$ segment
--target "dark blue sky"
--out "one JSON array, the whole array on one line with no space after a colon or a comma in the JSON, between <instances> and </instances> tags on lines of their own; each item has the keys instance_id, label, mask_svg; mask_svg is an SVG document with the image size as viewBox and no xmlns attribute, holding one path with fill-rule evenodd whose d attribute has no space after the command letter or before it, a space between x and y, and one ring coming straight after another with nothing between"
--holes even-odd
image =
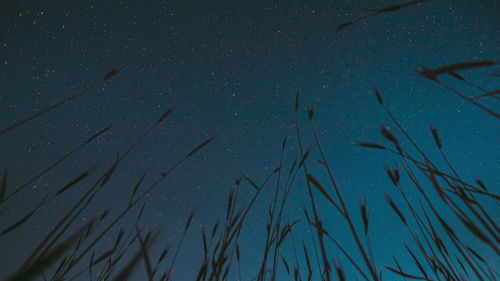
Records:
<instances>
[{"instance_id":1,"label":"dark blue sky","mask_svg":"<svg viewBox=\"0 0 500 281\"><path fill-rule=\"evenodd\" d=\"M102 170L168 108L175 105L175 114L143 141L120 168L120 173L96 201L93 212L109 207L120 209L125 205L134 182L146 171L154 178L192 148L210 136L217 135L216 140L179 169L148 197L143 222L145 228L165 227L166 236L174 239L191 209L196 208L195 228L180 256L178 275L185 279L198 266L189 261L200 246L197 228L208 225L225 212L225 200L234 180L243 171L260 183L277 164L281 139L290 135L290 155L286 157L288 166L297 154L294 126L293 100L298 89L301 93L301 110L314 105L316 123L326 152L349 204L357 209L359 199L366 193L373 222L373 239L378 241L376 254L382 262L389 262L392 255L404 255L399 242L407 233L383 200L384 192L395 193L383 171L383 163L396 164L398 160L382 152L366 150L352 145L358 141L383 142L378 130L382 123L395 129L370 92L374 84L380 90L388 106L418 143L430 153L436 153L427 125L434 124L441 134L450 158L464 177L471 180L478 175L491 186L498 182L498 129L496 120L459 99L438 85L418 76L415 69L421 64L431 67L458 62L500 59L500 5L498 1L451 1L431 0L426 3L360 22L339 33L334 32L336 25L361 15L369 8L386 7L395 1L148 1L3 1L0 5L0 127L4 127L76 92L94 82L116 65L125 66L120 74L87 95L1 137L0 169L9 169L10 182L15 186L59 157L105 125L113 124L112 130L36 183L9 205L9 212L1 220L13 221L41 199L47 190L55 190L85 169L99 163ZM30 248L85 187L81 185L74 192L52 202L37 213L31 224L0 240L1 249L8 249L9 255L0 254L0 271L13 268ZM253 277L258 258L255 252L265 228L263 209L268 202L263 198L249 218L248 235L242 238L242 249L248 258L244 268ZM303 179L298 179L289 203L289 218L302 216L300 208L307 204ZM489 90L497 90L499 83L488 74L490 70L464 72L466 76ZM447 80L473 95L475 89ZM334 212L324 201L320 208L327 214ZM250 198L253 189L245 187L243 199ZM336 237L349 241L349 235L339 232ZM302 126L307 127L304 110ZM335 226L334 215L329 226Z\"/></svg>"}]
</instances>

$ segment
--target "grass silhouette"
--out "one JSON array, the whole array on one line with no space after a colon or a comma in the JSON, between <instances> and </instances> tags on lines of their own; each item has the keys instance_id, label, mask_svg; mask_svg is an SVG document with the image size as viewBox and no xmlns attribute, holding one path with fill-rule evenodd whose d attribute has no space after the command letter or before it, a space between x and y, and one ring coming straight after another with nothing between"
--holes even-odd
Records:
<instances>
[{"instance_id":1,"label":"grass silhouette","mask_svg":"<svg viewBox=\"0 0 500 281\"><path fill-rule=\"evenodd\" d=\"M496 222L497 210L488 210L483 202L487 200L497 203L500 197L479 179L470 182L458 173L445 152L445 143L434 126L430 126L429 137L434 140L437 152L428 152L415 141L386 103L381 92L373 88L374 100L386 113L397 130L392 131L381 125L380 133L387 143L358 142L357 146L397 156L400 162L395 166L386 165L383 169L400 197L385 194L379 198L394 214L394 223L408 231L407 241L401 241L411 263L402 262L402 257L393 257L394 264L380 264L375 253L377 242L371 234L371 217L365 196L355 209L345 198L346 187L339 184L334 170L324 151L315 123L314 109L302 112L299 93L294 97L295 127L294 138L299 145L295 150L288 147L288 137L283 139L277 166L259 183L243 172L227 196L225 217L215 220L209 231L202 228L199 232L202 247L193 259L200 263L191 280L258 280L359 280L373 281L388 280L498 280L499 274L482 252L470 245L470 237L479 242L495 257L500 256L500 230ZM151 176L147 171L134 183L126 206L122 209L98 213L86 223L78 225L78 219L114 178L125 172L121 168L124 160L130 152L140 148L144 139L163 124L174 111L170 107L155 121L104 170L94 167L81 171L75 171L76 176L52 194L48 193L43 199L15 221L3 222L0 228L0 240L5 235L15 235L16 231L26 226L40 208L61 194L73 192L75 186L88 185L86 191L62 216L47 232L11 276L3 276L2 280L127 280L141 276L141 280L174 280L173 273L178 263L179 253L192 226L194 210L187 219L178 242L157 246L161 231L155 230L144 232L139 225L144 209L144 199L174 171L214 141L215 136L202 141L149 183ZM470 104L498 119L498 113L479 102L485 99L497 99L498 90L473 96L461 92L438 79L442 75L447 75L480 89L480 87L457 72L482 67L491 67L497 65L495 60L451 64L433 69L422 68L418 71L421 76L439 84ZM240 238L248 234L245 227L249 217L259 201L267 206L261 251L256 277L240 270L248 257L242 254ZM0 208L4 208L9 200L57 166L64 165L67 158L112 129L107 126L71 149L53 163L14 188L9 185L7 169L3 174L0 187ZM0 134L13 133L23 125L88 93L100 83L111 79L121 71L121 67L117 67L83 91L1 130ZM303 216L290 219L286 214L290 196L299 179L303 179L307 188L308 204L301 211ZM345 224L342 229L327 229L327 217L318 206L323 203L336 212ZM424 2L414 1L374 11L369 15L339 26L339 30L366 18ZM141 204L135 223L113 235L119 221L126 215L135 211ZM297 226L304 226L313 234L307 241L296 232ZM246 202L239 197L242 188L250 187L254 195ZM335 237L340 232L349 233L353 247ZM104 249L98 242L111 238L115 243ZM356 274L357 279L346 272L346 263ZM446 166L441 168L433 159L442 158ZM409 189L417 191L419 198L409 197ZM307 126L301 126L303 114L307 114ZM272 193L270 200L261 195L268 190ZM296 155L292 163L286 163L285 158ZM318 167L327 178L322 177L312 166ZM459 225L450 224L449 217L459 221ZM88 184L91 175L98 175L97 179ZM142 263L145 272L136 272ZM306 144L307 139L312 139L312 144Z\"/></svg>"}]
</instances>

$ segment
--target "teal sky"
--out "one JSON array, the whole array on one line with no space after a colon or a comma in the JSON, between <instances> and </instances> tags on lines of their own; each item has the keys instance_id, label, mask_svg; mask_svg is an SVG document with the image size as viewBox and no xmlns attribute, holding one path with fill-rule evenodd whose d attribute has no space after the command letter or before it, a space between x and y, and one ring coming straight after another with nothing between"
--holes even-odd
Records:
<instances>
[{"instance_id":1,"label":"teal sky","mask_svg":"<svg viewBox=\"0 0 500 281\"><path fill-rule=\"evenodd\" d=\"M448 156L464 179L471 181L478 176L498 194L498 121L466 103L442 87L419 76L415 71L419 65L431 67L467 61L498 60L500 52L500 5L498 1L447 1L435 0L356 23L341 32L335 32L336 25L362 15L369 9L397 4L393 1L312 1L135 1L3 1L0 6L0 127L5 127L86 87L117 65L125 66L121 73L84 97L0 137L0 169L8 169L11 185L16 186L48 165L104 126L113 124L111 131L73 156L9 203L1 221L11 222L23 215L49 191L53 192L84 170L98 164L101 173L169 107L175 106L174 114L129 155L111 184L98 197L90 210L81 216L82 221L109 207L116 213L126 205L133 184L147 170L149 183L191 149L212 135L217 135L215 141L177 170L147 198L142 225L145 229L165 228L160 244L178 239L182 225L193 208L196 212L192 228L179 257L175 280L189 280L199 266L197 256L201 248L198 228L211 226L217 216L223 216L228 192L243 172L259 183L278 165L282 137L290 139L285 161L287 168L298 154L293 107L296 90L301 92L300 120L306 144L312 143L305 109L315 107L315 125L320 134L322 144L349 206L355 210L357 220L361 223L357 210L360 199L366 195L371 221L370 232L379 266L392 263L392 256L400 257L402 263L410 261L401 243L409 235L383 199L387 192L403 205L382 168L385 163L395 167L401 160L384 152L359 148L353 144L360 141L389 144L378 133L382 124L404 139L372 95L374 85L380 90L387 106L416 141L439 165L443 165L428 128L432 124L439 130ZM8 250L0 256L0 272L10 272L47 230L84 191L92 180L87 180L70 193L45 205L27 225L0 239L0 248ZM255 276L265 232L266 209L272 193L271 189L263 193L250 215L240 243L246 259L242 267L248 280ZM324 200L317 200L325 223L334 236L351 249L354 245L334 209ZM309 206L304 178L299 175L287 205L287 220L303 217L302 206ZM490 75L495 68L463 71L464 76L490 91L498 89L499 79ZM446 82L472 96L482 93L471 87L447 77ZM307 226L303 222L298 228L295 240L304 239L312 248ZM327 175L311 160L311 170L321 182L328 182ZM246 181L241 191L241 204L250 199L254 191ZM421 200L406 176L402 180L411 198ZM496 215L498 206L485 200L485 207ZM484 103L498 110L498 100L491 99ZM336 258L342 255L331 244L329 249ZM135 218L135 213L122 222L125 227ZM355 273L343 260L349 278ZM481 244L471 238L473 246L483 249ZM319 158L317 151L313 151L314 160ZM389 281L394 276L384 272Z\"/></svg>"}]
</instances>

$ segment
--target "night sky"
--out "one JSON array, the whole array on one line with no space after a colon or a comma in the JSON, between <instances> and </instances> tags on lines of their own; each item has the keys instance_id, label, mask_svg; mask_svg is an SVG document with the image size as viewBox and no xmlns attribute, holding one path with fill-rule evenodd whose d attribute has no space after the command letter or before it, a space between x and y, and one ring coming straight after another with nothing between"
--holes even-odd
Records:
<instances>
[{"instance_id":1,"label":"night sky","mask_svg":"<svg viewBox=\"0 0 500 281\"><path fill-rule=\"evenodd\" d=\"M428 126L432 124L440 131L445 150L462 177L471 181L478 176L498 194L498 145L499 137L497 120L465 102L437 84L423 78L415 70L421 65L432 67L465 61L498 60L500 52L500 1L452 1L434 0L358 22L340 32L334 31L337 25L362 15L370 8L386 7L399 1L72 1L4 1L0 2L0 128L5 127L73 94L97 81L114 67L123 65L122 71L84 96L0 137L0 169L9 171L8 192L59 158L105 126L112 125L111 130L82 149L3 206L2 227L26 214L47 194L51 194L83 171L97 165L97 173L42 207L27 224L0 239L0 275L13 272L33 247L97 177L112 165L117 153L122 153L169 108L175 107L174 112L127 156L110 183L79 218L82 223L109 207L113 216L125 207L134 183L147 171L146 183L150 183L197 145L212 136L216 138L163 181L146 199L141 225L144 230L163 229L158 245L177 241L190 211L195 210L193 225L179 256L173 280L192 280L199 265L200 238L199 229L210 227L218 216L223 216L228 193L243 172L259 184L278 165L282 138L290 137L284 166L288 167L299 154L296 136L294 103L296 92L300 92L300 121L306 145L312 142L306 110L314 106L314 119L323 147L348 204L355 209L366 194L371 221L370 230L379 266L391 263L393 254L404 264L408 257L401 243L409 235L383 199L386 192L401 200L384 172L384 164L397 165L399 159L385 152L360 148L354 144L360 141L388 144L380 135L380 125L386 126L403 138L371 93L374 86L380 91L387 106L422 148L441 164ZM266 209L272 194L270 189L263 193L250 214L241 240L243 280L249 280L257 274L265 228ZM309 206L304 176L300 174L287 205L287 220L302 217L302 206ZM337 214L324 200L318 200L325 224L348 247L354 247ZM498 89L499 79L490 75L494 68L462 72L466 77L491 91ZM243 179L240 197L241 203L248 202L255 190ZM475 89L447 77L447 82L472 95L481 94ZM301 224L296 239L310 239L309 228ZM498 223L498 204L484 202ZM326 184L327 178L311 160L311 170ZM127 227L137 216L139 206L120 224ZM343 260L348 276L354 276L354 270ZM417 197L408 180L404 179L410 195ZM498 109L498 100L488 100L485 104ZM499 265L497 257L491 253L492 265ZM102 245L112 244L114 237L109 237ZM472 243L480 249L483 245L471 238ZM342 254L330 245L337 258ZM145 273L141 263L137 273ZM311 159L319 159L316 150Z\"/></svg>"}]
</instances>

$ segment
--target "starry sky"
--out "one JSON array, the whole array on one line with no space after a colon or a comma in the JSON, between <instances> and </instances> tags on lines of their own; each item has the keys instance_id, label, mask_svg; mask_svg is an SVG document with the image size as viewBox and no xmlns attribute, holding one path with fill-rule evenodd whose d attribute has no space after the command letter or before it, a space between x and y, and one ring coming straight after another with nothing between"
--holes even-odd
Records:
<instances>
[{"instance_id":1,"label":"starry sky","mask_svg":"<svg viewBox=\"0 0 500 281\"><path fill-rule=\"evenodd\" d=\"M370 92L376 85L387 105L417 142L428 152L436 152L428 126L433 123L439 130L450 159L464 178L471 179L478 176L491 186L498 182L498 127L495 120L436 84L422 78L414 70L420 65L431 67L459 62L498 59L500 52L500 1L451 1L435 0L356 23L339 33L334 26L364 14L367 9L388 6L395 1L325 1L21 1L5 0L0 3L0 127L4 127L69 96L92 84L117 65L123 65L123 71L84 96L0 137L0 169L9 169L9 182L15 187L60 157L106 125L113 125L110 131L68 159L65 163L34 183L11 202L2 220L13 221L39 202L47 192L56 190L83 171L95 165L102 171L169 108L175 106L175 111L132 152L119 168L119 173L95 201L92 210L80 217L82 223L107 208L119 210L125 206L132 186L146 170L152 179L210 136L216 135L215 140L181 166L148 196L141 225L147 229L164 228L164 241L176 241L191 210L195 208L194 228L181 252L175 274L180 280L188 280L199 266L191 259L200 248L198 228L207 227L224 214L227 195L242 171L259 183L278 165L282 137L290 136L289 153L284 160L289 166L298 152L295 130L294 98L297 91L301 93L301 119L306 143L312 142L307 130L306 108L314 107L316 126L326 153L349 205L355 208L365 193L372 220L373 240L377 240L376 257L389 264L393 255L405 255L399 242L408 234L383 200L384 193L397 194L384 173L383 163L395 165L398 159L383 152L362 149L352 144L361 141L384 143L378 132L382 124L396 129ZM0 271L11 271L56 220L86 188L88 180L69 193L46 204L26 226L0 240L1 253ZM241 238L242 252L247 258L243 268L252 279L261 254L259 247L265 228L265 211L270 194L265 193L248 219L246 235ZM297 180L287 208L290 219L302 216L301 208L308 204L304 182L302 178ZM489 90L497 90L499 82L485 69L464 72L468 77ZM334 227L336 218L326 201L318 207L332 218L328 225ZM253 194L252 188L244 182L240 200L249 200ZM339 231L336 237L350 245L348 234ZM457 84L470 93L476 93L473 88Z\"/></svg>"}]
</instances>

